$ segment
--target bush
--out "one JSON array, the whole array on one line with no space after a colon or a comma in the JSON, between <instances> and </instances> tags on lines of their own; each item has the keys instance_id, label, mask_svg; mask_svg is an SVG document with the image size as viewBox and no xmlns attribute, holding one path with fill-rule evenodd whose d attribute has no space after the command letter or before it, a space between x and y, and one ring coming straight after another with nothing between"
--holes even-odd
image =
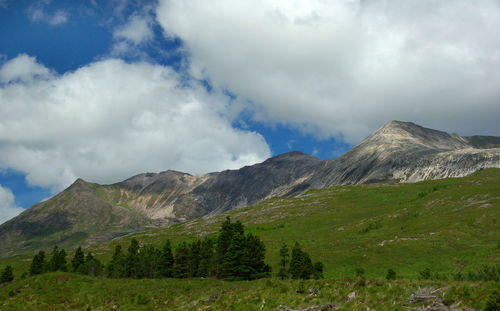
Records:
<instances>
[{"instance_id":1,"label":"bush","mask_svg":"<svg viewBox=\"0 0 500 311\"><path fill-rule=\"evenodd\" d=\"M357 268L356 271L356 276L362 278L364 277L365 270L362 268Z\"/></svg>"},{"instance_id":2,"label":"bush","mask_svg":"<svg viewBox=\"0 0 500 311\"><path fill-rule=\"evenodd\" d=\"M387 280L392 280L396 279L396 272L392 269L388 269L386 277Z\"/></svg>"},{"instance_id":3,"label":"bush","mask_svg":"<svg viewBox=\"0 0 500 311\"><path fill-rule=\"evenodd\" d=\"M488 298L488 300L486 306L485 311L500 311L500 292L499 290L495 290Z\"/></svg>"},{"instance_id":4,"label":"bush","mask_svg":"<svg viewBox=\"0 0 500 311\"><path fill-rule=\"evenodd\" d=\"M10 282L14 279L13 276L13 270L11 266L9 264L3 271L0 277L0 284L3 283Z\"/></svg>"}]
</instances>

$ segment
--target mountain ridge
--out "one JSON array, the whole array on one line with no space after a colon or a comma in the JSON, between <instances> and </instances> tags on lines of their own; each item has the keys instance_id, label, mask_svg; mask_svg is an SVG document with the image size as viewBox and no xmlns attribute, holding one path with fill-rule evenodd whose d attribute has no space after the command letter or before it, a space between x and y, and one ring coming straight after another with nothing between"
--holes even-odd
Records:
<instances>
[{"instance_id":1,"label":"mountain ridge","mask_svg":"<svg viewBox=\"0 0 500 311\"><path fill-rule=\"evenodd\" d=\"M164 227L198 217L209 217L236 208L252 205L262 200L277 196L298 196L310 189L319 189L337 185L361 184L382 181L413 182L423 180L465 176L483 168L500 167L500 137L482 136L465 137L423 127L410 122L392 121L382 126L360 143L338 158L322 160L298 151L293 151L270 158L261 163L232 170L196 175L170 170L157 173L142 173L115 184L101 185L78 179L68 188L52 198L36 205L0 226L0 237L5 241L0 248L0 257L31 249L38 245L63 244L67 241L80 241L89 244L132 232ZM39 228L39 234L34 234L32 227Z\"/></svg>"}]
</instances>

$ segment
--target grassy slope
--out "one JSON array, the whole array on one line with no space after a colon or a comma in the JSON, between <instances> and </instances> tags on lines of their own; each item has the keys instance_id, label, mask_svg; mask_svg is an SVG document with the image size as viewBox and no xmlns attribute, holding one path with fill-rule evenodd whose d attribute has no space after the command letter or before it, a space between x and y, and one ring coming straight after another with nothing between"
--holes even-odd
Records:
<instances>
[{"instance_id":1,"label":"grassy slope","mask_svg":"<svg viewBox=\"0 0 500 311\"><path fill-rule=\"evenodd\" d=\"M160 246L167 237L175 243L184 240L191 240L207 234L215 234L226 215L243 222L247 230L258 235L267 246L267 260L277 272L278 251L282 241L291 244L298 240L314 261L319 260L325 264L325 275L329 280L303 285L323 287L329 282L333 285L322 291L322 302L331 300L344 303L345 295L354 288L356 282L342 281L341 278L352 277L356 268L364 268L367 277L374 280L384 276L388 268L394 269L401 281L358 288L360 295L365 291L367 296L359 300L373 301L377 296L389 308L388 298L393 297L402 304L414 287L425 284L413 281L426 266L436 272L450 274L474 269L484 264L499 264L500 250L497 246L500 238L500 169L488 169L466 178L430 181L413 184L394 184L384 183L355 186L340 186L310 192L300 198L276 198L264 201L256 206L240 209L209 219L199 219L165 229L135 234L108 243L97 245L92 248L99 258L106 262L116 244L127 245L133 236L143 243L151 243ZM220 309L229 305L236 306L247 297L259 308L263 297L269 307L273 301L292 306L315 304L314 299L295 294L293 289L300 285L296 282L264 281L229 283L212 280L100 280L78 276L69 277L60 283L56 274L19 280L20 273L28 269L31 257L19 256L14 258L0 260L0 268L10 263L14 266L17 282L0 289L0 302L12 288L23 288L19 294L9 299L14 305L22 300L62 304L66 301L103 305L106 299L125 304L141 305L132 298L138 293L153 299L146 306L152 306L167 298L174 308L198 299L203 304L213 305L203 300L214 290L231 293L231 299L220 293L215 300ZM471 300L480 305L485 295L495 285L487 283L451 283L453 287L471 287L472 295L458 295L463 301ZM62 287L67 297L51 298L55 289ZM22 287L35 282L47 285L38 290L34 286ZM123 297L114 297L122 291L128 293ZM173 298L181 293L187 299ZM279 298L272 300L272 294Z\"/></svg>"}]
</instances>

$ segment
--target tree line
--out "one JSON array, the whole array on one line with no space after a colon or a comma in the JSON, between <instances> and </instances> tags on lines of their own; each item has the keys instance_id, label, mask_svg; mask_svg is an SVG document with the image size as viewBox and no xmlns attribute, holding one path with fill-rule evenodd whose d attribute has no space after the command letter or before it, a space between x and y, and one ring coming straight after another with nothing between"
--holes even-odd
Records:
<instances>
[{"instance_id":1,"label":"tree line","mask_svg":"<svg viewBox=\"0 0 500 311\"><path fill-rule=\"evenodd\" d=\"M66 251L56 246L48 256L43 250L35 254L29 269L29 275L36 275L41 273L58 271L71 272L95 276L105 276L111 278L165 278L213 277L230 280L250 280L271 276L271 267L264 262L266 248L263 242L256 236L250 233L245 233L243 224L239 221L232 222L228 216L221 226L217 236L213 238L206 237L189 243L181 242L174 250L168 238L162 247L156 248L151 244L140 245L136 239L132 239L126 251L119 244L115 248L112 258L107 264L103 264L89 252L85 254L81 246L77 248L70 262L66 260L67 255ZM291 257L285 243L280 250L281 261L278 276L283 279L290 277L296 279L323 278L323 264L319 262L313 264L308 254L302 250L297 242L291 252ZM2 275L2 282L12 281L12 267L8 266Z\"/></svg>"}]
</instances>

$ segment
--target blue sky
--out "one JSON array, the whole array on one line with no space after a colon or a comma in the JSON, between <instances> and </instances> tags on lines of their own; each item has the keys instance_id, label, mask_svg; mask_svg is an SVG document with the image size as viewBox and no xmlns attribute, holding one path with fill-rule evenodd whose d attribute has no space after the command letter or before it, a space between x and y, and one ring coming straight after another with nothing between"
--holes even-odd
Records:
<instances>
[{"instance_id":1,"label":"blue sky","mask_svg":"<svg viewBox=\"0 0 500 311\"><path fill-rule=\"evenodd\" d=\"M211 1L132 1L122 0L100 1L26 1L0 0L0 223L26 208L61 191L79 177L98 183L114 183L141 172L174 169L196 174L253 164L275 155L296 149L320 158L338 157L386 122L397 119L464 135L500 135L500 39L496 34L500 28L500 7L496 1L415 1L395 2L361 1Z\"/></svg>"}]
</instances>

